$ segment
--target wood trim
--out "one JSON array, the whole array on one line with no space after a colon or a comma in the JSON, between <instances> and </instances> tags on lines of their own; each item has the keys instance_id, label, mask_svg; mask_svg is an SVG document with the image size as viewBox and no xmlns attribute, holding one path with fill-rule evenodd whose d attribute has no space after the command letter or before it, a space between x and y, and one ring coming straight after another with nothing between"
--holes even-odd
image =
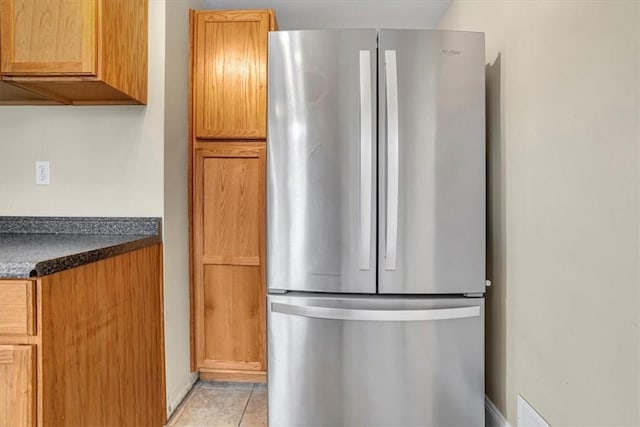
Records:
<instances>
[{"instance_id":1,"label":"wood trim","mask_svg":"<svg viewBox=\"0 0 640 427\"><path fill-rule=\"evenodd\" d=\"M204 381L220 381L243 382L247 382L266 383L267 379L266 371L256 371L234 370L223 370L200 368L199 378Z\"/></svg>"},{"instance_id":2,"label":"wood trim","mask_svg":"<svg viewBox=\"0 0 640 427\"><path fill-rule=\"evenodd\" d=\"M44 76L3 76L1 80L8 82L22 83L47 82L55 83L66 82L99 82L100 80L95 76L85 76L74 74L73 75L67 74L68 75Z\"/></svg>"},{"instance_id":3,"label":"wood trim","mask_svg":"<svg viewBox=\"0 0 640 427\"><path fill-rule=\"evenodd\" d=\"M35 285L33 281L27 281L26 292L27 308L26 312L27 330L27 334L32 336L37 334L37 320L35 315L37 310L34 285Z\"/></svg>"},{"instance_id":4,"label":"wood trim","mask_svg":"<svg viewBox=\"0 0 640 427\"><path fill-rule=\"evenodd\" d=\"M195 141L195 148L196 156L198 152L204 157L239 157L258 158L263 154L265 142L263 141L230 141L208 142Z\"/></svg>"},{"instance_id":5,"label":"wood trim","mask_svg":"<svg viewBox=\"0 0 640 427\"><path fill-rule=\"evenodd\" d=\"M61 103L49 98L38 91L18 84L0 80L0 105L57 105Z\"/></svg>"},{"instance_id":6,"label":"wood trim","mask_svg":"<svg viewBox=\"0 0 640 427\"><path fill-rule=\"evenodd\" d=\"M40 339L38 336L20 335L0 335L0 345L28 345L33 344L35 345L40 343Z\"/></svg>"},{"instance_id":7,"label":"wood trim","mask_svg":"<svg viewBox=\"0 0 640 427\"><path fill-rule=\"evenodd\" d=\"M204 364L203 369L208 370L230 370L253 371L263 371L261 364L258 362L230 361L224 360L207 360L205 366Z\"/></svg>"},{"instance_id":8,"label":"wood trim","mask_svg":"<svg viewBox=\"0 0 640 427\"><path fill-rule=\"evenodd\" d=\"M205 299L204 282L204 269L202 261L202 254L204 245L202 236L204 227L200 210L203 205L203 191L197 191L204 188L202 167L197 166L203 161L203 154L201 150L198 150L193 153L194 161L192 173L194 194L193 197L193 209L191 218L193 222L193 229L200 231L193 234L193 258L192 258L194 277L193 276L195 324L194 328L195 334L195 349L194 360L196 368L200 368L205 357L205 343L204 328L205 320L203 307L201 307Z\"/></svg>"},{"instance_id":9,"label":"wood trim","mask_svg":"<svg viewBox=\"0 0 640 427\"><path fill-rule=\"evenodd\" d=\"M278 29L278 24L276 18L275 12L273 9L269 9L268 11L270 15L270 31L277 31Z\"/></svg>"},{"instance_id":10,"label":"wood trim","mask_svg":"<svg viewBox=\"0 0 640 427\"><path fill-rule=\"evenodd\" d=\"M193 91L194 55L194 28L195 10L189 9L189 72L188 91L189 95L188 110L188 146L189 150L188 159L188 221L189 247L189 273L190 317L190 368L191 372L197 371L196 360L195 324L194 277L194 249L193 203L193 172L194 154L193 115L194 109L193 105L194 99Z\"/></svg>"},{"instance_id":11,"label":"wood trim","mask_svg":"<svg viewBox=\"0 0 640 427\"><path fill-rule=\"evenodd\" d=\"M0 74L10 71L13 60L13 47L15 44L13 27L14 27L12 18L15 13L14 8L14 4L12 1L0 0Z\"/></svg>"},{"instance_id":12,"label":"wood trim","mask_svg":"<svg viewBox=\"0 0 640 427\"><path fill-rule=\"evenodd\" d=\"M100 29L98 26L98 5L96 0L90 1L82 1L82 41L82 55L81 70L88 70L82 74L88 74L97 75L97 66L98 48L97 41L98 37L97 34Z\"/></svg>"},{"instance_id":13,"label":"wood trim","mask_svg":"<svg viewBox=\"0 0 640 427\"><path fill-rule=\"evenodd\" d=\"M201 258L201 262L206 265L231 265L254 266L260 266L260 256L215 256L203 257Z\"/></svg>"},{"instance_id":14,"label":"wood trim","mask_svg":"<svg viewBox=\"0 0 640 427\"><path fill-rule=\"evenodd\" d=\"M259 291L263 302L263 306L264 310L263 314L264 318L259 338L262 351L262 369L267 370L267 333L266 329L267 325L266 300L267 291L266 284L266 248L267 244L266 237L266 225L267 214L266 210L267 202L267 185L266 187L267 178L266 143L262 143L262 157L260 174L262 178L261 182L262 186L259 190L259 205L262 206L263 212L260 218L260 222L259 226L260 232L259 236L260 258L260 287Z\"/></svg>"},{"instance_id":15,"label":"wood trim","mask_svg":"<svg viewBox=\"0 0 640 427\"><path fill-rule=\"evenodd\" d=\"M96 27L95 36L95 48L96 56L95 60L96 74L98 76L103 76L105 67L105 59L102 48L104 44L104 32L105 30L102 18L104 15L104 8L105 4L104 0L97 0L95 22Z\"/></svg>"},{"instance_id":16,"label":"wood trim","mask_svg":"<svg viewBox=\"0 0 640 427\"><path fill-rule=\"evenodd\" d=\"M244 9L240 10L212 10L214 11L206 10L196 11L197 15L202 17L204 22L254 22L263 20L266 12L269 16L269 22L273 21L274 12L273 9Z\"/></svg>"},{"instance_id":17,"label":"wood trim","mask_svg":"<svg viewBox=\"0 0 640 427\"><path fill-rule=\"evenodd\" d=\"M156 375L160 376L160 389L157 402L157 407L159 419L163 420L163 424L167 422L166 375L166 348L165 333L164 286L164 245L161 243L156 245L155 256L155 266L159 271L155 278L155 285L159 304L156 321L159 326L159 343L157 344L156 351L160 358L156 367L160 369L159 373L156 369Z\"/></svg>"},{"instance_id":18,"label":"wood trim","mask_svg":"<svg viewBox=\"0 0 640 427\"><path fill-rule=\"evenodd\" d=\"M44 64L40 62L25 62L15 63L11 65L11 72L26 76L38 75L42 73L57 75L71 75L75 76L78 75L95 76L95 73L91 72L77 71L70 71L68 70L80 69L85 66L84 62L75 61L73 62L57 62L48 64Z\"/></svg>"},{"instance_id":19,"label":"wood trim","mask_svg":"<svg viewBox=\"0 0 640 427\"><path fill-rule=\"evenodd\" d=\"M23 78L19 80L11 80L13 85L47 97L56 100L61 103L71 105L139 105L140 101L134 99L127 94L105 83L94 78L88 79L81 79L77 78L53 80L39 77Z\"/></svg>"},{"instance_id":20,"label":"wood trim","mask_svg":"<svg viewBox=\"0 0 640 427\"><path fill-rule=\"evenodd\" d=\"M16 79L14 85L51 99L58 103L69 105L74 101L57 93L52 92L43 88L36 84L32 83L32 80L27 80L22 82ZM11 79L5 79L9 81Z\"/></svg>"},{"instance_id":21,"label":"wood trim","mask_svg":"<svg viewBox=\"0 0 640 427\"><path fill-rule=\"evenodd\" d=\"M36 400L37 411L36 409L37 426L40 427L44 426L43 421L44 396L43 393L43 380L44 376L43 374L42 329L42 283L42 276L41 278L36 279L35 286L37 306L36 307L39 330L38 340L36 348L36 383L37 387Z\"/></svg>"}]
</instances>

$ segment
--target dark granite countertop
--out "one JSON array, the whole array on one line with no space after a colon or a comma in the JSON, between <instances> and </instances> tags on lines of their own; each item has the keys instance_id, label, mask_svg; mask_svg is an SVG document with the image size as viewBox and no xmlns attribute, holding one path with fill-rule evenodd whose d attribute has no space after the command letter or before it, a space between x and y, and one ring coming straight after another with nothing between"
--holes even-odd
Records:
<instances>
[{"instance_id":1,"label":"dark granite countertop","mask_svg":"<svg viewBox=\"0 0 640 427\"><path fill-rule=\"evenodd\" d=\"M125 253L161 242L161 218L35 217L0 217L0 278L27 278L47 275Z\"/></svg>"}]
</instances>

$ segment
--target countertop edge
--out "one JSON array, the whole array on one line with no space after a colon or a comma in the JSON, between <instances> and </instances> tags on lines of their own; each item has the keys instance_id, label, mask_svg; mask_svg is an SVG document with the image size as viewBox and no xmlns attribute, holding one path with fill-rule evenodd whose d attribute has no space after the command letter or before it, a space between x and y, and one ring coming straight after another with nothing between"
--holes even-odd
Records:
<instances>
[{"instance_id":1,"label":"countertop edge","mask_svg":"<svg viewBox=\"0 0 640 427\"><path fill-rule=\"evenodd\" d=\"M73 268L79 267L90 263L102 260L157 244L162 242L161 236L157 235L153 235L128 242L75 254L40 262L35 264L34 268L30 273L30 277L37 277L46 276Z\"/></svg>"}]
</instances>

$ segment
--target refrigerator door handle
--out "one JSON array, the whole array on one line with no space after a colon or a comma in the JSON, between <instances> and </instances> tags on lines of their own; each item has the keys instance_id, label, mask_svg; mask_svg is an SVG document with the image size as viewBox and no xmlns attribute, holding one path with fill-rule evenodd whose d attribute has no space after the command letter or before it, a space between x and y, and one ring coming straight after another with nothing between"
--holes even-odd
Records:
<instances>
[{"instance_id":1,"label":"refrigerator door handle","mask_svg":"<svg viewBox=\"0 0 640 427\"><path fill-rule=\"evenodd\" d=\"M359 55L360 85L360 245L359 266L360 270L370 270L371 238L372 207L371 205L372 197L372 100L371 77L371 59L369 50L360 50Z\"/></svg>"},{"instance_id":2,"label":"refrigerator door handle","mask_svg":"<svg viewBox=\"0 0 640 427\"><path fill-rule=\"evenodd\" d=\"M385 270L396 270L397 247L398 213L399 169L399 128L396 50L385 50L385 70L387 122L387 167L386 228L385 253Z\"/></svg>"},{"instance_id":3,"label":"refrigerator door handle","mask_svg":"<svg viewBox=\"0 0 640 427\"><path fill-rule=\"evenodd\" d=\"M372 310L362 309L348 309L288 304L282 303L272 302L270 308L272 312L305 317L323 319L357 321L419 321L440 320L464 318L480 317L480 306L474 306L450 308L438 309L400 309L392 310L376 309Z\"/></svg>"}]
</instances>

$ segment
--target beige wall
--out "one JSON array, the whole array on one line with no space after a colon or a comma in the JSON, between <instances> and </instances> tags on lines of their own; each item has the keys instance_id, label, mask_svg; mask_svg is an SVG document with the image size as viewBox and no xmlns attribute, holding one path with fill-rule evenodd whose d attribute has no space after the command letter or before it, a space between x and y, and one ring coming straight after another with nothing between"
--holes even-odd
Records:
<instances>
[{"instance_id":1,"label":"beige wall","mask_svg":"<svg viewBox=\"0 0 640 427\"><path fill-rule=\"evenodd\" d=\"M200 0L166 0L166 67L165 100L164 193L165 257L166 261L165 278L165 323L167 366L167 391L169 412L175 409L198 376L190 374L189 285L188 204L187 194L188 174L188 93L189 25L188 12L189 8L198 9L202 8Z\"/></svg>"},{"instance_id":2,"label":"beige wall","mask_svg":"<svg viewBox=\"0 0 640 427\"><path fill-rule=\"evenodd\" d=\"M521 394L552 425L640 425L640 320L639 251L639 101L640 3L633 1L454 1L442 22L441 28L482 31L486 33L487 51L489 194L489 276L495 282L488 294L487 333L487 393L513 426L517 424L516 395Z\"/></svg>"}]
</instances>

